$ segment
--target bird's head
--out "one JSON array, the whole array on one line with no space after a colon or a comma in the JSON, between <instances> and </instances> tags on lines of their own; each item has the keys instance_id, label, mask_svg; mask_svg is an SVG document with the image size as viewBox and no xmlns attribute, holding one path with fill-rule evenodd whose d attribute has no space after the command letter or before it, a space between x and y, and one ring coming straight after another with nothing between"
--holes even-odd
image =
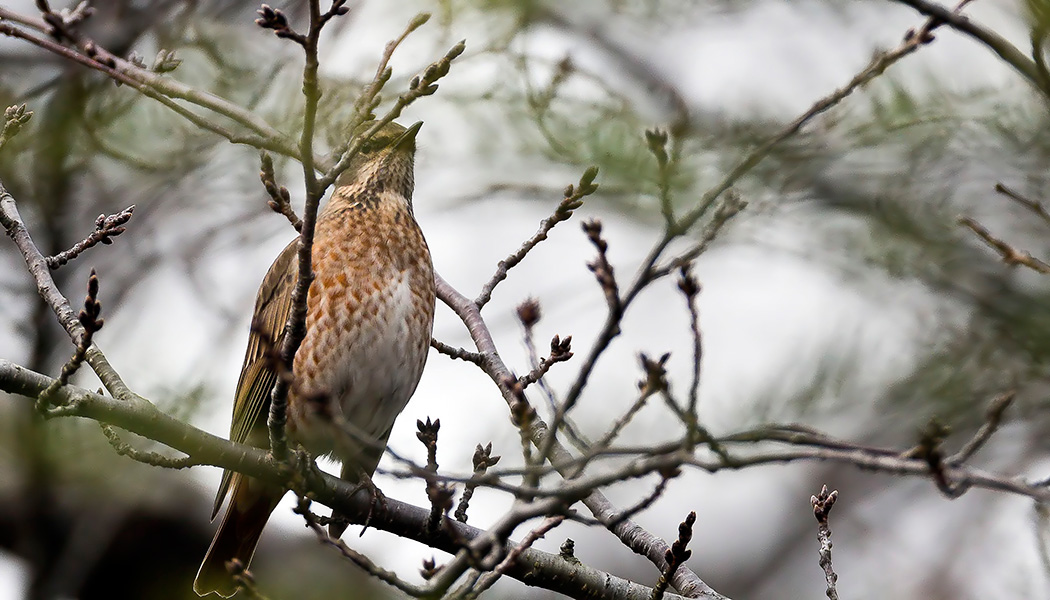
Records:
<instances>
[{"instance_id":1,"label":"bird's head","mask_svg":"<svg viewBox=\"0 0 1050 600\"><path fill-rule=\"evenodd\" d=\"M348 185L378 193L385 190L397 192L410 202L414 186L414 172L415 138L423 122L418 122L407 128L392 122L383 127L363 144L347 169L337 180L337 187ZM355 129L353 136L363 135L374 125L375 121L366 121Z\"/></svg>"}]
</instances>

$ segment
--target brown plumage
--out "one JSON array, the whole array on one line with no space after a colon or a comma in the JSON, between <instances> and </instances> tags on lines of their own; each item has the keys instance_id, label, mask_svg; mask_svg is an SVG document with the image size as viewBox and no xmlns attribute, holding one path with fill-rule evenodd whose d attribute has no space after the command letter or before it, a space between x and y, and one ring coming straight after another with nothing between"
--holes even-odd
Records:
<instances>
[{"instance_id":1,"label":"brown plumage","mask_svg":"<svg viewBox=\"0 0 1050 600\"><path fill-rule=\"evenodd\" d=\"M294 381L288 399L288 436L315 456L330 454L343 462L342 477L355 481L375 471L395 420L416 388L427 356L435 307L435 282L429 250L412 213L414 139L421 123L407 129L390 123L365 144L351 166L337 182L333 196L318 217L312 253L315 277L308 296L307 333L294 359ZM280 346L297 275L296 240L277 257L262 281L256 301L254 323L236 392L230 440L265 448L269 445L266 425L270 395L277 377L266 357L266 346ZM193 585L200 596L212 592L228 597L237 589L225 565L235 558L248 565L267 519L286 490L226 470L216 498L213 519L230 490L233 496Z\"/></svg>"}]
</instances>

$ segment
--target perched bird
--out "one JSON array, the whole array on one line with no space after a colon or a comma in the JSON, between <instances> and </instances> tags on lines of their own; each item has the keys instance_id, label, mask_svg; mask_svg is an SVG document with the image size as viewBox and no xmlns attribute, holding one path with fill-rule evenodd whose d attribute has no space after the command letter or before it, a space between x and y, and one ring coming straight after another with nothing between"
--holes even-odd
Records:
<instances>
[{"instance_id":1,"label":"perched bird","mask_svg":"<svg viewBox=\"0 0 1050 600\"><path fill-rule=\"evenodd\" d=\"M415 137L422 123L406 128L391 122L366 143L338 181L331 199L318 216L312 253L315 278L309 290L306 335L294 359L292 383L288 398L287 436L315 456L330 454L343 462L342 478L360 483L374 472L396 419L417 387L428 352L435 306L435 279L429 250L413 214ZM230 439L268 449L267 419L271 392L277 378L267 351L281 344L298 270L295 240L282 251L264 277L257 296L252 329L236 392ZM231 500L197 576L193 588L200 596L213 592L228 598L237 590L226 564L235 558L247 567L269 516L287 490L255 479L226 471L216 497L213 519L229 492Z\"/></svg>"}]
</instances>

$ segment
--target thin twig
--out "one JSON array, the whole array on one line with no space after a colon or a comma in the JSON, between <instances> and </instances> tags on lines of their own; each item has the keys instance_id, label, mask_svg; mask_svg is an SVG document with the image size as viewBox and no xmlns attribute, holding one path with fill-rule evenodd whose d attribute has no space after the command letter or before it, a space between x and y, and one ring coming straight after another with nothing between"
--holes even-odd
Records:
<instances>
[{"instance_id":1,"label":"thin twig","mask_svg":"<svg viewBox=\"0 0 1050 600\"><path fill-rule=\"evenodd\" d=\"M570 349L572 336L568 336L563 339L556 335L552 340L550 346L550 355L546 358L542 359L528 374L519 378L518 382L523 389L541 380L554 364L567 361L572 358L573 354Z\"/></svg>"},{"instance_id":2,"label":"thin twig","mask_svg":"<svg viewBox=\"0 0 1050 600\"><path fill-rule=\"evenodd\" d=\"M298 233L302 231L302 221L295 213L291 205L289 190L285 187L277 184L272 157L267 152L262 152L260 158L261 165L260 174L260 179L270 198L268 205L273 211L284 216Z\"/></svg>"},{"instance_id":3,"label":"thin twig","mask_svg":"<svg viewBox=\"0 0 1050 600\"><path fill-rule=\"evenodd\" d=\"M547 533L565 521L565 516L557 515L547 518L537 527L528 532L519 544L508 552L506 556L492 571L481 576L474 587L465 597L469 599L477 598L482 593L493 585L518 559L524 550L530 547L537 541L544 538Z\"/></svg>"},{"instance_id":4,"label":"thin twig","mask_svg":"<svg viewBox=\"0 0 1050 600\"><path fill-rule=\"evenodd\" d=\"M643 385L639 395L632 404L613 424L606 432L592 447L599 450L609 448L623 430L637 414L647 403L649 398L660 391L649 386Z\"/></svg>"},{"instance_id":5,"label":"thin twig","mask_svg":"<svg viewBox=\"0 0 1050 600\"><path fill-rule=\"evenodd\" d=\"M1003 393L994 398L987 409L985 421L980 428L968 442L954 455L944 461L950 466L957 466L970 460L991 438L998 430L1005 412L1012 403L1016 396L1016 391L1012 390Z\"/></svg>"},{"instance_id":6,"label":"thin twig","mask_svg":"<svg viewBox=\"0 0 1050 600\"><path fill-rule=\"evenodd\" d=\"M392 70L388 66L393 54L400 45L410 34L429 21L431 13L421 12L414 17L399 36L387 43L377 65L376 71L372 79L355 102L353 113L354 117L350 124L351 131L370 117L372 112L378 105L380 98L379 93L392 76ZM335 156L344 156L353 140L348 140L346 146L336 151Z\"/></svg>"},{"instance_id":7,"label":"thin twig","mask_svg":"<svg viewBox=\"0 0 1050 600\"><path fill-rule=\"evenodd\" d=\"M1001 183L996 183L994 188L996 192L1018 203L1038 216L1046 223L1050 225L1050 214L1040 201L1030 199Z\"/></svg>"},{"instance_id":8,"label":"thin twig","mask_svg":"<svg viewBox=\"0 0 1050 600\"><path fill-rule=\"evenodd\" d=\"M436 477L439 466L437 460L437 446L440 427L440 418L433 421L428 417L426 421L417 420L417 439L427 448L427 463L422 472L426 483L426 492L431 504L431 510L427 525L427 531L432 534L436 532L452 506L454 489L451 485L441 481Z\"/></svg>"},{"instance_id":9,"label":"thin twig","mask_svg":"<svg viewBox=\"0 0 1050 600\"><path fill-rule=\"evenodd\" d=\"M489 301L496 286L508 277L508 272L522 261L532 249L547 238L550 232L558 223L568 220L576 209L581 206L585 197L594 193L599 187L593 182L598 173L598 168L593 166L585 171L576 186L568 185L564 191L564 197L550 217L540 222L539 228L535 234L523 243L519 249L498 263L496 272L483 286L478 296L474 301L479 309L485 306Z\"/></svg>"},{"instance_id":10,"label":"thin twig","mask_svg":"<svg viewBox=\"0 0 1050 600\"><path fill-rule=\"evenodd\" d=\"M104 319L100 318L101 306L97 298L99 290L99 280L93 268L89 276L88 289L84 302L84 307L79 313L77 318L84 331L84 335L76 342L76 348L71 359L64 364L61 370L60 375L49 387L42 392L36 405L38 411L45 415L53 402L55 392L61 387L67 385L70 378L77 372L84 361L88 350L92 345L93 335L103 327Z\"/></svg>"},{"instance_id":11,"label":"thin twig","mask_svg":"<svg viewBox=\"0 0 1050 600\"><path fill-rule=\"evenodd\" d=\"M309 0L309 33L304 37L297 34L286 36L303 46L305 57L302 80L302 90L304 97L304 114L299 143L299 159L301 163L306 191L306 197L297 250L297 279L292 290L290 311L286 320L280 352L282 363L289 372L293 372L294 358L306 334L307 296L314 277L312 266L312 251L319 203L325 188L318 185L313 154L313 143L318 105L321 95L317 75L319 66L318 55L318 43L323 24L320 18L319 0ZM271 453L279 460L285 459L288 451L286 432L288 383L278 379L271 393L267 423ZM257 24L265 28L274 28L274 21L281 19L279 12L263 4Z\"/></svg>"},{"instance_id":12,"label":"thin twig","mask_svg":"<svg viewBox=\"0 0 1050 600\"><path fill-rule=\"evenodd\" d=\"M818 496L811 496L811 502L818 525L818 539L820 543L819 558L819 565L824 571L827 585L826 594L829 600L839 600L836 586L838 577L834 570L832 563L832 546L831 533L828 521L829 514L837 499L838 494L837 490L829 492L825 484Z\"/></svg>"},{"instance_id":13,"label":"thin twig","mask_svg":"<svg viewBox=\"0 0 1050 600\"><path fill-rule=\"evenodd\" d=\"M722 201L709 222L704 227L699 239L690 248L671 259L665 265L652 267L647 278L649 282L655 281L664 277L685 266L689 265L698 257L705 252L730 221L747 207L748 203L732 190L728 190L722 197Z\"/></svg>"},{"instance_id":14,"label":"thin twig","mask_svg":"<svg viewBox=\"0 0 1050 600\"><path fill-rule=\"evenodd\" d=\"M701 367L703 352L703 344L699 321L699 312L696 301L700 291L700 285L693 274L689 265L683 265L680 269L680 275L677 288L684 294L690 318L690 330L692 342L692 376L688 396L687 414L693 422L697 422L697 414L698 394L701 372Z\"/></svg>"},{"instance_id":15,"label":"thin twig","mask_svg":"<svg viewBox=\"0 0 1050 600\"><path fill-rule=\"evenodd\" d=\"M483 365L483 359L479 353L466 350L466 349L449 345L442 342L432 337L430 346L436 350L452 358L462 360L473 363L479 366Z\"/></svg>"},{"instance_id":16,"label":"thin twig","mask_svg":"<svg viewBox=\"0 0 1050 600\"><path fill-rule=\"evenodd\" d=\"M501 458L500 456L491 456L492 446L490 441L486 446L477 445L472 460L474 471L470 481L465 482L464 490L461 497L454 515L457 520L461 522L466 523L468 519L467 511L469 510L469 503L478 484L480 479L484 476L488 469L497 464Z\"/></svg>"},{"instance_id":17,"label":"thin twig","mask_svg":"<svg viewBox=\"0 0 1050 600\"><path fill-rule=\"evenodd\" d=\"M651 600L661 600L675 571L688 560L692 553L687 547L692 537L692 529L696 519L696 512L690 512L684 521L679 525L678 538L666 552L665 560L667 564L651 594Z\"/></svg>"},{"instance_id":18,"label":"thin twig","mask_svg":"<svg viewBox=\"0 0 1050 600\"><path fill-rule=\"evenodd\" d=\"M154 466L172 469L182 469L203 464L191 457L178 458L165 456L158 453L138 450L122 440L113 426L100 422L99 424L105 436L118 455L125 456L135 461Z\"/></svg>"},{"instance_id":19,"label":"thin twig","mask_svg":"<svg viewBox=\"0 0 1050 600\"><path fill-rule=\"evenodd\" d=\"M318 516L310 511L310 500L301 497L294 511L303 517L307 525L314 533L320 542L335 549L346 559L363 570L371 576L413 597L422 597L426 595L426 590L403 580L395 573L379 567L365 555L350 548L340 539L331 537L322 525Z\"/></svg>"},{"instance_id":20,"label":"thin twig","mask_svg":"<svg viewBox=\"0 0 1050 600\"><path fill-rule=\"evenodd\" d=\"M132 217L136 205L131 205L122 211L109 216L102 214L98 216L95 222L95 229L90 235L67 250L46 259L48 266L52 269L56 269L76 258L83 252L100 243L107 245L112 244L112 239L126 231L125 225Z\"/></svg>"},{"instance_id":21,"label":"thin twig","mask_svg":"<svg viewBox=\"0 0 1050 600\"><path fill-rule=\"evenodd\" d=\"M93 41L77 33L66 31L75 38L76 49L70 49L51 39L38 37L2 21L13 23L50 35L52 27L48 22L18 14L0 7L0 34L23 39L48 51L83 65L100 71L120 83L128 85L143 94L160 102L173 111L206 130L214 132L236 143L243 143L270 150L291 157L297 157L297 150L293 141L267 123L255 113L216 95L193 88L168 77L162 76L163 68L155 72L112 54ZM173 99L184 100L228 119L252 133L246 134L235 134L175 103Z\"/></svg>"},{"instance_id":22,"label":"thin twig","mask_svg":"<svg viewBox=\"0 0 1050 600\"><path fill-rule=\"evenodd\" d=\"M74 344L80 344L86 332L77 315L56 285L45 258L33 241L30 234L17 210L17 203L0 182L0 222L22 255L28 270L35 282L38 292L43 300L54 312L58 321L67 332ZM91 346L85 351L85 360L99 377L105 387L114 397L126 401L143 401L145 400L130 390L97 347Z\"/></svg>"},{"instance_id":23,"label":"thin twig","mask_svg":"<svg viewBox=\"0 0 1050 600\"><path fill-rule=\"evenodd\" d=\"M954 10L926 0L894 0L908 6L929 17L928 23L935 23L931 30L945 23L951 28L980 42L1032 83L1045 94L1050 92L1044 85L1037 66L1033 60L1003 37L991 30L979 25L960 12L971 0L962 0Z\"/></svg>"},{"instance_id":24,"label":"thin twig","mask_svg":"<svg viewBox=\"0 0 1050 600\"><path fill-rule=\"evenodd\" d=\"M535 325L540 320L542 313L538 299L528 298L516 308L516 313L523 327L523 338L532 372L537 374L541 369L543 362L539 357L534 340L533 334ZM590 442L581 432L572 419L567 416L562 419L560 431L566 434L569 441L581 452L587 452L590 446ZM535 380L548 404L549 409L552 415L557 412L558 402L554 391L542 375Z\"/></svg>"},{"instance_id":25,"label":"thin twig","mask_svg":"<svg viewBox=\"0 0 1050 600\"><path fill-rule=\"evenodd\" d=\"M673 163L666 150L668 138L668 132L655 128L644 132L649 151L656 157L658 168L658 181L660 209L665 221L665 226L669 228L674 227L676 220L673 208L673 200L671 196L671 178L673 170L677 165L677 160Z\"/></svg>"},{"instance_id":26,"label":"thin twig","mask_svg":"<svg viewBox=\"0 0 1050 600\"><path fill-rule=\"evenodd\" d=\"M659 481L652 491L633 505L627 508L611 520L610 524L614 526L623 521L632 518L637 514L647 509L658 499L663 495L671 478L679 474L678 469L672 469L661 473L661 477Z\"/></svg>"},{"instance_id":27,"label":"thin twig","mask_svg":"<svg viewBox=\"0 0 1050 600\"><path fill-rule=\"evenodd\" d=\"M336 163L318 180L318 186L323 191L333 184L341 173L346 170L365 142L369 140L382 128L400 116L403 110L419 98L431 95L437 91L439 80L448 74L452 62L464 52L466 47L465 41L461 41L453 46L443 57L426 68L422 76L416 76L411 80L408 91L399 95L395 103L383 117L376 119L368 129L351 141ZM386 71L376 77L389 77Z\"/></svg>"},{"instance_id":28,"label":"thin twig","mask_svg":"<svg viewBox=\"0 0 1050 600\"><path fill-rule=\"evenodd\" d=\"M960 217L958 223L968 228L975 234L988 246L997 252L1005 264L1009 266L1021 265L1043 274L1050 274L1050 264L1034 257L1030 253L1018 249L1006 242L996 237L986 228L972 217Z\"/></svg>"}]
</instances>

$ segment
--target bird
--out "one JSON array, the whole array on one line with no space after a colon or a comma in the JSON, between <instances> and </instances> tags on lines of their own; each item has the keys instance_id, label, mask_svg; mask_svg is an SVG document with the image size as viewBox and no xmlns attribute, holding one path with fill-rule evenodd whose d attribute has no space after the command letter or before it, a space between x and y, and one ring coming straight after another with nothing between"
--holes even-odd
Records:
<instances>
[{"instance_id":1,"label":"bird","mask_svg":"<svg viewBox=\"0 0 1050 600\"><path fill-rule=\"evenodd\" d=\"M406 128L391 121L365 142L337 181L331 198L317 217L312 252L314 277L307 296L306 334L294 358L288 401L287 437L313 456L329 455L342 461L341 477L358 484L370 479L380 460L395 421L415 391L423 371L431 338L436 298L434 269L429 249L413 213L415 139L422 122ZM277 379L272 348L280 348L298 274L297 240L293 240L277 257L262 280L257 296L248 346L235 393L230 440L269 449L267 422L271 393ZM247 569L266 522L287 489L226 470L220 484L212 514L213 521L228 494L231 499L193 584L198 595L232 596L239 589L227 566L235 559ZM365 131L374 123L368 120L355 131Z\"/></svg>"}]
</instances>

